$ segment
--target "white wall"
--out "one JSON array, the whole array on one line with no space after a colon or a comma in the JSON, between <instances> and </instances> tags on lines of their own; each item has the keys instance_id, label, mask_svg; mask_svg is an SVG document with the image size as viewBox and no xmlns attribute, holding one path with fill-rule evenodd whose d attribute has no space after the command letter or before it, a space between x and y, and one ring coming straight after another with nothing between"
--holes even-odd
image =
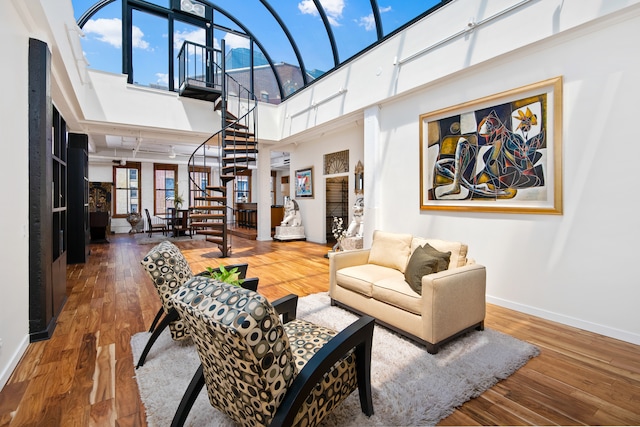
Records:
<instances>
[{"instance_id":1,"label":"white wall","mask_svg":"<svg viewBox=\"0 0 640 427\"><path fill-rule=\"evenodd\" d=\"M219 115L213 111L212 103L189 98L181 97L175 92L127 84L127 77L89 69L88 76L92 84L83 86L80 99L86 123L82 126L105 133L110 133L109 122L127 125L142 129L154 129L159 133L174 135L176 140L186 139L193 143L201 143L204 139L220 129Z\"/></svg>"},{"instance_id":2,"label":"white wall","mask_svg":"<svg viewBox=\"0 0 640 427\"><path fill-rule=\"evenodd\" d=\"M3 272L3 279L0 283L0 291L4 297L0 299L0 388L5 384L28 344L28 303L29 299L28 230L29 209L28 204L29 189L28 158L28 44L29 34L15 11L12 2L0 2L0 37L3 42L3 55L10 60L10 66L0 67L0 81L5 81L2 98L12 102L0 102L0 127L2 131L2 149L11 155L10 161L4 161L0 171L0 181L5 183L4 190L5 207L0 224L0 234L4 243L0 248L0 268Z\"/></svg>"},{"instance_id":3,"label":"white wall","mask_svg":"<svg viewBox=\"0 0 640 427\"><path fill-rule=\"evenodd\" d=\"M290 186L290 192L291 198L296 200L299 206L306 237L308 241L319 243L326 243L326 204L325 200L326 178L340 176L349 176L349 194L350 218L352 218L352 207L356 199L354 192L354 172L356 164L363 159L364 136L360 120L360 125L354 123L331 132L311 138L304 144L299 145L290 151L290 169L291 173ZM349 149L349 170L348 174L324 175L324 155ZM295 198L295 171L313 166L313 198ZM365 180L367 171L365 166Z\"/></svg>"}]
</instances>

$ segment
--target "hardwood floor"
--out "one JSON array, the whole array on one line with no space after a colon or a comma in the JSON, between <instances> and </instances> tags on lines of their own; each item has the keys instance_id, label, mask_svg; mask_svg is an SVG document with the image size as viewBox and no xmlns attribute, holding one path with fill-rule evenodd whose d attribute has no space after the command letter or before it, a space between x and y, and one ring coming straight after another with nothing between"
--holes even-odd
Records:
<instances>
[{"instance_id":1,"label":"hardwood floor","mask_svg":"<svg viewBox=\"0 0 640 427\"><path fill-rule=\"evenodd\" d=\"M160 305L156 291L138 262L154 244L139 245L131 235L110 236L111 244L93 244L87 264L70 265L68 269L68 298L51 340L30 344L26 353L0 395L0 426L146 426L144 409L139 398L129 341L132 335L148 328ZM464 405L443 421L440 425L640 425L640 347L488 304L486 327L504 332L537 345L542 352L513 375ZM248 276L260 278L259 291L271 300L293 292L301 296L328 290L328 260L323 256L328 248L322 245L304 242L262 242L233 237L234 250L231 258L219 259L219 250L200 240L177 242L195 273L208 267L241 262L249 262Z\"/></svg>"}]
</instances>

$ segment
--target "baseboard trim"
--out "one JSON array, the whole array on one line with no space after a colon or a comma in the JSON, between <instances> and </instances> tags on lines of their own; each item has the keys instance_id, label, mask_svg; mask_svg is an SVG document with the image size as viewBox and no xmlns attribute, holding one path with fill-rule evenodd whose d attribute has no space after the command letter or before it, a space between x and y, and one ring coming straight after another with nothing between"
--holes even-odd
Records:
<instances>
[{"instance_id":1,"label":"baseboard trim","mask_svg":"<svg viewBox=\"0 0 640 427\"><path fill-rule=\"evenodd\" d=\"M10 359L8 364L4 367L0 375L0 391L4 388L14 370L17 366L25 352L29 344L29 336L28 334L24 336L22 341Z\"/></svg>"},{"instance_id":2,"label":"baseboard trim","mask_svg":"<svg viewBox=\"0 0 640 427\"><path fill-rule=\"evenodd\" d=\"M640 334L636 334L631 332L587 321L534 307L487 295L486 299L489 303L545 319L581 329L640 346Z\"/></svg>"}]
</instances>

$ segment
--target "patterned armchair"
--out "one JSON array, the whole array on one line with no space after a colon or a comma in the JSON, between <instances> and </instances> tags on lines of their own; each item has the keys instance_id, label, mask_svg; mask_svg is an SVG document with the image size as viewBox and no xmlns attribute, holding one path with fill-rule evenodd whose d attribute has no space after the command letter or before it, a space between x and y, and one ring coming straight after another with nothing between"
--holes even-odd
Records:
<instances>
[{"instance_id":1,"label":"patterned armchair","mask_svg":"<svg viewBox=\"0 0 640 427\"><path fill-rule=\"evenodd\" d=\"M201 365L183 398L171 426L182 426L201 388L206 384L210 403L238 424L244 426L315 426L334 408L358 388L362 411L368 416L373 414L370 380L371 347L374 321L372 317L364 316L339 333L330 329L295 318L297 297L292 295L270 304L263 296L251 291L235 287L208 278L194 277L171 297L174 306L188 325L199 354Z\"/></svg>"},{"instance_id":2,"label":"patterned armchair","mask_svg":"<svg viewBox=\"0 0 640 427\"><path fill-rule=\"evenodd\" d=\"M149 330L152 334L144 348L136 367L142 366L148 353L162 331L168 326L173 340L180 341L190 338L190 334L184 323L179 317L170 298L175 291L194 276L191 268L178 247L168 241L163 241L151 249L142 260L141 263L153 282L160 297L162 305L155 317ZM246 275L248 264L235 264L226 268L238 267L239 277L244 279ZM247 279L247 286L253 285L257 287L258 278Z\"/></svg>"}]
</instances>

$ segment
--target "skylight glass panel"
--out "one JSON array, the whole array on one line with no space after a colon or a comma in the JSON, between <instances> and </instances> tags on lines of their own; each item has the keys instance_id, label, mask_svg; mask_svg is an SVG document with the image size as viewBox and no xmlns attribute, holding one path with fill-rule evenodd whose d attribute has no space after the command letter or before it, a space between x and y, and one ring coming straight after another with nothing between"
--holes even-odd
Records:
<instances>
[{"instance_id":1,"label":"skylight glass panel","mask_svg":"<svg viewBox=\"0 0 640 427\"><path fill-rule=\"evenodd\" d=\"M173 47L174 79L174 88L179 88L179 63L178 56L183 46L184 42L192 42L202 46L206 46L206 30L203 28L177 20L174 20L174 43ZM202 62L201 50L197 49L198 50L193 50L195 53L194 63L188 65L195 67L203 63ZM205 76L199 76L204 80Z\"/></svg>"},{"instance_id":2,"label":"skylight glass panel","mask_svg":"<svg viewBox=\"0 0 640 427\"><path fill-rule=\"evenodd\" d=\"M314 78L321 75L335 66L334 64L330 41L322 21L313 2L307 2L299 0L271 0L270 4L284 22L295 41L301 55L307 73Z\"/></svg>"},{"instance_id":3,"label":"skylight glass panel","mask_svg":"<svg viewBox=\"0 0 640 427\"><path fill-rule=\"evenodd\" d=\"M320 0L331 26L336 42L338 48L339 58L341 62L351 57L373 43L377 41L376 27L373 19L373 15L370 0Z\"/></svg>"},{"instance_id":4,"label":"skylight glass panel","mask_svg":"<svg viewBox=\"0 0 640 427\"><path fill-rule=\"evenodd\" d=\"M434 0L409 1L405 0L378 0L379 9L381 18L384 36L388 35L400 27L434 7L442 3L442 1Z\"/></svg>"},{"instance_id":5,"label":"skylight glass panel","mask_svg":"<svg viewBox=\"0 0 640 427\"><path fill-rule=\"evenodd\" d=\"M235 17L246 27L249 29L259 43L264 47L265 53L275 63L283 62L299 66L293 50L285 34L279 24L262 4L257 0L245 0L241 2L234 0L223 0L214 2ZM217 23L219 15L214 13L214 23Z\"/></svg>"},{"instance_id":6,"label":"skylight glass panel","mask_svg":"<svg viewBox=\"0 0 640 427\"><path fill-rule=\"evenodd\" d=\"M373 2L369 0L319 0L322 12L317 11L315 0L210 0L207 4L214 5L214 45L219 49L221 38L225 39L228 70L247 67L253 53L254 64L261 72L254 79L271 80L277 85L277 80L273 74L275 68L282 90L273 91L270 83L260 89L263 93L260 97L274 103L295 92L309 82L342 63L409 22L447 2L447 0L378 0ZM169 65L173 62L177 76L176 57L180 47L175 44L190 40L204 45L204 38L197 35L205 32L178 21L178 14L171 15L171 5L190 9L206 4L201 0L136 0L134 8L135 21L132 33L133 45L133 79L135 83L157 87L169 87ZM83 50L91 67L114 73L122 73L122 0L117 0L100 9L83 27L86 37L82 39ZM99 0L72 0L77 20ZM161 18L141 15L146 7L158 12L158 7L166 9L167 17ZM174 35L168 34L168 22L166 18L175 15L176 21ZM251 52L248 38L241 35L251 35L256 38ZM376 23L374 10L376 4L381 21ZM322 18L324 13L329 23L329 33ZM172 57L163 61L158 58L162 53ZM169 46L169 35L175 38L174 46ZM154 28L154 18L161 28ZM267 65L270 59L274 67Z\"/></svg>"},{"instance_id":7,"label":"skylight glass panel","mask_svg":"<svg viewBox=\"0 0 640 427\"><path fill-rule=\"evenodd\" d=\"M254 65L256 69L256 74L254 79L256 95L262 100L267 99L272 103L281 101L282 97L293 93L304 86L301 67L292 45L278 21L258 0L240 5L235 1L222 1L216 3L250 30L256 41L254 45ZM227 57L231 59L227 61L227 69L235 67L237 63L242 64L240 52L236 51L249 49L249 39L230 34L224 37L227 50ZM282 85L282 94L279 89L271 68L267 63L271 60ZM221 13L216 13L213 18L216 25L222 25Z\"/></svg>"},{"instance_id":8,"label":"skylight glass panel","mask_svg":"<svg viewBox=\"0 0 640 427\"><path fill-rule=\"evenodd\" d=\"M99 70L120 74L122 73L122 22L121 18L122 8L121 0L117 0L101 9L88 21L83 28L83 32L85 36L81 39L81 43L84 55L89 64L89 67ZM76 0L74 3L74 12L76 19L83 15L88 8L92 6L95 0Z\"/></svg>"},{"instance_id":9,"label":"skylight glass panel","mask_svg":"<svg viewBox=\"0 0 640 427\"><path fill-rule=\"evenodd\" d=\"M133 49L132 60L134 75L134 83L140 85L163 89L168 89L168 80L169 76L168 63L169 59L168 50L168 21L164 18L140 11L134 10L132 14L132 39Z\"/></svg>"}]
</instances>

